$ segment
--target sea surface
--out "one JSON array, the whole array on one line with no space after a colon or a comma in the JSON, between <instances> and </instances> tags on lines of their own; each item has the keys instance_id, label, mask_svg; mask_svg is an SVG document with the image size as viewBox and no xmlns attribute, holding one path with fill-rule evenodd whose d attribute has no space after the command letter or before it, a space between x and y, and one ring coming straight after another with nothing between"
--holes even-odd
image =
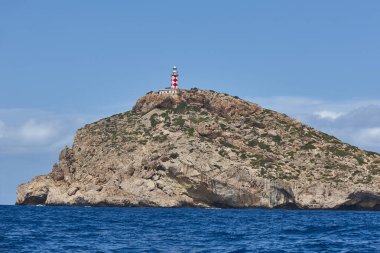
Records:
<instances>
[{"instance_id":1,"label":"sea surface","mask_svg":"<svg viewBox=\"0 0 380 253\"><path fill-rule=\"evenodd\" d=\"M104 208L0 206L0 252L7 252L380 252L380 212L348 211L297 211L258 209L195 209L191 208L173 209L149 208Z\"/></svg>"}]
</instances>

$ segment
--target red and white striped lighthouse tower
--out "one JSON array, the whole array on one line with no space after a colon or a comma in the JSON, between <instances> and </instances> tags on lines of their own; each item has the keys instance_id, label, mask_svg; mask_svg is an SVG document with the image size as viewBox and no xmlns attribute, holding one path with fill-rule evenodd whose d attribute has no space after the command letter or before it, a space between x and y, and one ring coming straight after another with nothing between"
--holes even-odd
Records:
<instances>
[{"instance_id":1,"label":"red and white striped lighthouse tower","mask_svg":"<svg viewBox=\"0 0 380 253\"><path fill-rule=\"evenodd\" d=\"M178 73L176 65L175 67L174 65L171 77L171 88L174 89L178 89Z\"/></svg>"}]
</instances>

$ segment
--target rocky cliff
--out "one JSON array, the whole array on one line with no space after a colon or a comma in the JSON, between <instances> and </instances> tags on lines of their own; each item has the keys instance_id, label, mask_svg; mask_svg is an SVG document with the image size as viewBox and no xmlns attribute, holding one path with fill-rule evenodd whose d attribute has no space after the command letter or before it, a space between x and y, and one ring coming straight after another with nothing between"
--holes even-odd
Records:
<instances>
[{"instance_id":1,"label":"rocky cliff","mask_svg":"<svg viewBox=\"0 0 380 253\"><path fill-rule=\"evenodd\" d=\"M16 205L70 205L180 207L184 206L207 207L254 207L320 209L357 209L380 210L380 154L364 151L305 125L287 116L228 95L215 92L193 89L183 90L177 95L160 95L156 93L149 93L138 100L132 111L112 116L86 126L78 130L72 147L63 149L59 157L59 161L48 175L39 176L18 187Z\"/></svg>"}]
</instances>

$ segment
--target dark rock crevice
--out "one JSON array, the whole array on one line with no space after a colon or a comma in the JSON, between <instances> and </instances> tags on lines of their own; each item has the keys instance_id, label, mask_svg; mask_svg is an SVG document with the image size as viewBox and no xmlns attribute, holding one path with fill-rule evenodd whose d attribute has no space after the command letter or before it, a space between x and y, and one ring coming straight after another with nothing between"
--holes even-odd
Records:
<instances>
[{"instance_id":1,"label":"dark rock crevice","mask_svg":"<svg viewBox=\"0 0 380 253\"><path fill-rule=\"evenodd\" d=\"M349 200L342 204L336 207L335 209L340 210L367 210L380 211L380 196L376 194L370 192L366 192L362 191L364 192L357 192L351 193L348 197Z\"/></svg>"},{"instance_id":2,"label":"dark rock crevice","mask_svg":"<svg viewBox=\"0 0 380 253\"><path fill-rule=\"evenodd\" d=\"M44 194L42 195L34 196L30 196L26 197L23 203L18 203L21 205L45 205L47 198L48 194Z\"/></svg>"}]
</instances>

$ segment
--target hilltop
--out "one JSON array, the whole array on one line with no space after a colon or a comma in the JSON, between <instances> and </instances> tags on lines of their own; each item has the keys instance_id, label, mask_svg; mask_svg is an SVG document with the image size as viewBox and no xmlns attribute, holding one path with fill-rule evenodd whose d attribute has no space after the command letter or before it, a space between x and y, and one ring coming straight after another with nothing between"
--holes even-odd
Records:
<instances>
[{"instance_id":1,"label":"hilltop","mask_svg":"<svg viewBox=\"0 0 380 253\"><path fill-rule=\"evenodd\" d=\"M73 146L64 148L59 157L59 161L49 174L36 177L29 182L18 187L16 205L83 205L100 206L203 207L255 207L317 209L357 209L380 210L380 154L366 151L342 142L336 138L305 125L283 114L263 108L256 104L245 101L239 98L211 91L192 89L182 90L177 94L160 94L151 92L140 98L131 111L115 115L85 126L77 131Z\"/></svg>"}]
</instances>

